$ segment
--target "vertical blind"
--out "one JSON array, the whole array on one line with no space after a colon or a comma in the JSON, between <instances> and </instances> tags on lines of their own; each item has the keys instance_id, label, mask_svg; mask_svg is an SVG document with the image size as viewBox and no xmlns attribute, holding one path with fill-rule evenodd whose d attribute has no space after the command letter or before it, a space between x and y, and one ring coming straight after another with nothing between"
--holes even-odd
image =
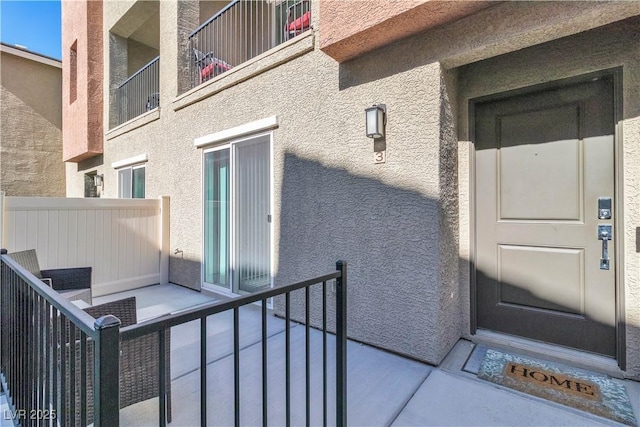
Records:
<instances>
[{"instance_id":1,"label":"vertical blind","mask_svg":"<svg viewBox=\"0 0 640 427\"><path fill-rule=\"evenodd\" d=\"M236 289L245 292L253 292L270 286L270 226L269 222L270 192L270 172L269 168L270 152L269 139L261 142L236 146L235 182L236 194L235 216L236 246L236 273L234 283Z\"/></svg>"}]
</instances>

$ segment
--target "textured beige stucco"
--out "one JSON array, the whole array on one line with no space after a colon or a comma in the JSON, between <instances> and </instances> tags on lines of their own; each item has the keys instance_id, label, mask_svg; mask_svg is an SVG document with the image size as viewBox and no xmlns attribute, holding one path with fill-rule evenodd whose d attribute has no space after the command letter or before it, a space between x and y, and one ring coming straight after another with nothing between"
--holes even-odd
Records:
<instances>
[{"instance_id":1,"label":"textured beige stucco","mask_svg":"<svg viewBox=\"0 0 640 427\"><path fill-rule=\"evenodd\" d=\"M1 90L0 95L0 191L4 191L6 196L56 196L60 197L65 195L65 169L62 160L62 120L61 99L62 83L61 68L5 52L4 47L0 57Z\"/></svg>"},{"instance_id":2,"label":"textured beige stucco","mask_svg":"<svg viewBox=\"0 0 640 427\"><path fill-rule=\"evenodd\" d=\"M362 81L347 89L340 89L338 64L318 49L176 112L171 107L177 92L177 31L175 27L177 8L174 2L160 3L161 31L165 48L161 52L161 118L106 142L103 166L97 168L105 177L105 197L117 196L117 172L109 167L112 162L147 153L147 197L171 196L171 252L178 247L183 253L171 258L171 281L199 288L202 245L202 150L193 147L195 138L277 114L281 126L274 131L274 246L276 283L287 283L332 270L338 258L350 261L350 318L369 320L350 323L351 336L437 364L460 333L454 326L441 346L442 334L430 334L448 314L433 314L449 308L442 300L451 298L451 288L457 288L457 274L447 278L446 286L437 286L444 271L458 271L440 263L439 249L441 229L451 228L442 216L441 185L453 186L440 176L441 120L440 116L441 70L438 63L426 64L404 73L369 82L368 65L352 77ZM364 109L376 102L387 102L389 109L386 165L373 165L373 142L364 135ZM447 241L448 258L457 261L457 242ZM105 22L114 22L109 5L105 3ZM369 63L378 63L379 57L368 57ZM444 142L451 153L452 139ZM334 215L342 210L339 222ZM403 323L388 321L403 318ZM421 325L408 329L406 324Z\"/></svg>"},{"instance_id":3,"label":"textured beige stucco","mask_svg":"<svg viewBox=\"0 0 640 427\"><path fill-rule=\"evenodd\" d=\"M160 54L158 50L141 43L134 41L136 40L128 39L128 50L127 57L129 60L127 64L127 72L128 76L132 76L134 74Z\"/></svg>"},{"instance_id":4,"label":"textured beige stucco","mask_svg":"<svg viewBox=\"0 0 640 427\"><path fill-rule=\"evenodd\" d=\"M104 161L97 171L105 175L105 197L117 196L117 174L110 163L147 153L146 197L171 196L171 254L177 248L184 252L171 258L170 281L199 289L202 252L202 149L194 148L193 139L276 115L280 124L273 132L273 215L275 282L281 285L333 270L335 261L343 258L349 262L349 333L350 337L433 363L439 363L458 337L469 335L468 257L470 252L469 185L466 101L471 95L539 82L514 72L514 80L496 81L491 68L472 74L479 89L471 90L470 78L458 70L447 69L587 29L591 17L595 26L627 17L635 6L590 3L494 6L463 20L468 31L462 31L460 21L408 38L340 64L319 49L317 37L314 51L299 55L294 44L283 49L276 60L266 56L263 61L279 61L248 76L239 68L196 91L208 95L185 107L180 82L188 23L198 19L198 14L178 2L160 2L161 101L159 118L110 136L105 145ZM554 79L602 66L609 67L613 60L577 60L576 46L562 41L538 79ZM388 111L386 146L387 162L377 165L373 164L373 142L364 136L364 109L375 103L386 103ZM105 4L105 25L118 22L127 8L118 2ZM630 185L626 196L635 212L639 212L637 188ZM638 286L629 282L628 303L637 306ZM318 2L312 3L316 31L323 29ZM627 271L638 277L638 259L633 251ZM582 44L584 50L600 38L585 32ZM637 131L637 114L623 124L632 133ZM638 357L629 355L629 372L640 370ZM637 162L638 151L627 149L625 163ZM629 354L639 343L629 328ZM627 219L627 234L639 220L633 214ZM70 179L78 186L82 172L69 171ZM630 308L628 320L638 325L636 308ZM624 60L638 52L622 45ZM525 12L536 13L530 24L520 17ZM499 24L493 20L498 7L505 13ZM562 18L552 14L559 9L568 14L563 28ZM547 33L538 17L547 12ZM278 65L289 51L290 60ZM489 26L496 36L488 40ZM227 80L217 91L209 89ZM527 42L525 35L529 29L533 35ZM105 75L111 73L107 57ZM523 61L522 70L534 65ZM473 31L481 36L474 44ZM632 31L624 23L622 33ZM630 164L625 172L639 168Z\"/></svg>"}]
</instances>

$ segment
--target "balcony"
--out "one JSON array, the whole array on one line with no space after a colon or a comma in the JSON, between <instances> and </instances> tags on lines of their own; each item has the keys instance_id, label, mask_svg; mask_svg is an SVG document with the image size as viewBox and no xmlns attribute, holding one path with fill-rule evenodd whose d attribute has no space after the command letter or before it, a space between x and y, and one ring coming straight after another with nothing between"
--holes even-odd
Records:
<instances>
[{"instance_id":1,"label":"balcony","mask_svg":"<svg viewBox=\"0 0 640 427\"><path fill-rule=\"evenodd\" d=\"M190 65L191 87L195 87L225 72L310 29L311 25L311 13L309 0L286 0L279 2L271 2L259 0L234 0L215 13L189 35L189 47L192 58ZM201 13L205 13L201 8Z\"/></svg>"},{"instance_id":2,"label":"balcony","mask_svg":"<svg viewBox=\"0 0 640 427\"><path fill-rule=\"evenodd\" d=\"M158 108L160 100L159 89L159 67L160 57L158 56L151 61L118 86L116 93L118 112L116 126L124 123L148 111Z\"/></svg>"},{"instance_id":3,"label":"balcony","mask_svg":"<svg viewBox=\"0 0 640 427\"><path fill-rule=\"evenodd\" d=\"M108 130L112 130L117 127L142 115L146 112L159 107L159 67L160 45L160 1L137 1L129 3L125 13L108 28L108 53L105 51L105 58L108 58L108 74L109 92L108 96L109 104L109 115ZM108 10L123 4L116 2L104 7Z\"/></svg>"}]
</instances>

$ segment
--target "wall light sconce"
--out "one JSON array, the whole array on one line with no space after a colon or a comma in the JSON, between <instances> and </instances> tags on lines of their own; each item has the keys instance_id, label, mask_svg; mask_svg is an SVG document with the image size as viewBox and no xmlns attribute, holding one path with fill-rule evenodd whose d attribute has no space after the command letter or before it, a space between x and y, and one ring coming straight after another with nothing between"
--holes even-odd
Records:
<instances>
[{"instance_id":1,"label":"wall light sconce","mask_svg":"<svg viewBox=\"0 0 640 427\"><path fill-rule=\"evenodd\" d=\"M375 104L371 107L365 109L366 117L366 136L375 139L384 138L385 134L386 118L386 104Z\"/></svg>"},{"instance_id":2,"label":"wall light sconce","mask_svg":"<svg viewBox=\"0 0 640 427\"><path fill-rule=\"evenodd\" d=\"M103 185L103 175L96 175L98 174L94 175L94 185L97 187L99 187Z\"/></svg>"}]
</instances>

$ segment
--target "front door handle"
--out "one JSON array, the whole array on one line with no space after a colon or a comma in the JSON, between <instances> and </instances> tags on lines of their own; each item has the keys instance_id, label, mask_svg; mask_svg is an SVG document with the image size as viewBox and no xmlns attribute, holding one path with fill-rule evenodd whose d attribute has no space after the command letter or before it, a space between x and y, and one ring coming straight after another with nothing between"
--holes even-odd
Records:
<instances>
[{"instance_id":1,"label":"front door handle","mask_svg":"<svg viewBox=\"0 0 640 427\"><path fill-rule=\"evenodd\" d=\"M600 260L600 269L605 270L610 270L610 262L608 254L608 241L612 239L612 225L608 224L598 225L598 239L602 241L602 256Z\"/></svg>"}]
</instances>

